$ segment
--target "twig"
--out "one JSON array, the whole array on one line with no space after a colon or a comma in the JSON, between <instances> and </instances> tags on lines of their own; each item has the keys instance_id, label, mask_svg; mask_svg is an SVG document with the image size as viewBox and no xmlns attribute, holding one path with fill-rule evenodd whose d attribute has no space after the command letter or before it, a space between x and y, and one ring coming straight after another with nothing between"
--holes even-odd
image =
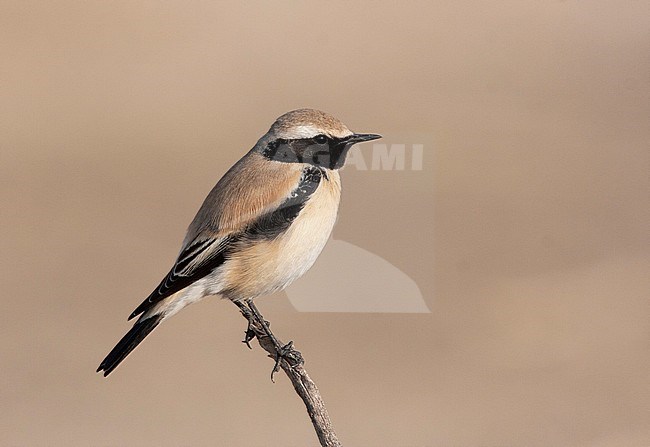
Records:
<instances>
[{"instance_id":1,"label":"twig","mask_svg":"<svg viewBox=\"0 0 650 447\"><path fill-rule=\"evenodd\" d=\"M304 360L300 352L294 349L291 345L280 359L279 365L289 378L296 392L304 403L322 447L342 447L334 431L325 405L318 389L304 368ZM236 303L242 314L249 321L249 329L253 331L260 345L269 355L273 360L279 356L275 345L269 336L247 307L240 303ZM247 333L246 338L249 338Z\"/></svg>"}]
</instances>

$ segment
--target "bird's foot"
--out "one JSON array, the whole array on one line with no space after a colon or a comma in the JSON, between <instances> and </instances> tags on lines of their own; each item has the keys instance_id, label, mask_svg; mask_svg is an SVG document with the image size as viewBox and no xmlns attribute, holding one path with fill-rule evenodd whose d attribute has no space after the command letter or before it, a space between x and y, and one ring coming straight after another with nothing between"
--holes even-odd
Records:
<instances>
[{"instance_id":1,"label":"bird's foot","mask_svg":"<svg viewBox=\"0 0 650 447\"><path fill-rule=\"evenodd\" d=\"M242 343L245 343L248 348L252 349L250 342L254 339L256 335L253 326L253 316L249 308L242 303L238 301L233 301L239 308L243 316L247 319L248 323L245 333L244 340L242 340Z\"/></svg>"},{"instance_id":2,"label":"bird's foot","mask_svg":"<svg viewBox=\"0 0 650 447\"><path fill-rule=\"evenodd\" d=\"M243 341L249 349L252 349L250 343L256 336L255 332L252 327L252 323L250 319L249 319L247 328L245 332L245 336Z\"/></svg>"},{"instance_id":3,"label":"bird's foot","mask_svg":"<svg viewBox=\"0 0 650 447\"><path fill-rule=\"evenodd\" d=\"M304 363L301 353L293 348L293 341L283 345L273 333L270 328L270 322L265 319L251 300L247 302L247 307L242 303L236 303L240 308L242 312L249 322L244 342L250 342L255 335L264 349L269 353L269 357L275 360L275 363L271 373L271 379L274 383L274 374L280 370L282 365L282 361L286 361L289 366L293 368ZM274 351L276 355L270 354ZM249 331L253 331L252 336ZM249 343L245 343L250 346Z\"/></svg>"},{"instance_id":4,"label":"bird's foot","mask_svg":"<svg viewBox=\"0 0 650 447\"><path fill-rule=\"evenodd\" d=\"M289 341L288 343L282 346L275 346L276 351L275 362L274 366L271 373L271 381L274 382L274 374L280 371L281 365L281 360L286 360L290 366L296 366L304 363L301 353L293 348L293 341Z\"/></svg>"}]
</instances>

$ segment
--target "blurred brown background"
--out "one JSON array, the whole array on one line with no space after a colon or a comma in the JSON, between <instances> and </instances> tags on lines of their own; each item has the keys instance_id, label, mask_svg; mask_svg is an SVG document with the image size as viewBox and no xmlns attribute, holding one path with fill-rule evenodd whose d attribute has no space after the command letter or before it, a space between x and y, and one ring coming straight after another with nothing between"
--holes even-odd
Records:
<instances>
[{"instance_id":1,"label":"blurred brown background","mask_svg":"<svg viewBox=\"0 0 650 447\"><path fill-rule=\"evenodd\" d=\"M649 331L650 15L645 1L301 3L130 2L2 1L0 5L0 285L2 296L0 362L0 445L210 446L317 445L303 406L284 376L273 386L268 377L272 363L257 346L251 353L240 343L245 323L231 304L214 299L192 306L162 326L107 380L93 373L101 359L130 326L125 318L171 266L188 223L212 185L257 139L280 113L306 105L332 112L355 130L382 133L387 143L424 143L423 171L344 171L344 199L334 236L380 255L418 283L431 314L299 313L282 294L258 302L280 337L295 340L324 396L341 439L348 446L650 446Z\"/></svg>"}]
</instances>

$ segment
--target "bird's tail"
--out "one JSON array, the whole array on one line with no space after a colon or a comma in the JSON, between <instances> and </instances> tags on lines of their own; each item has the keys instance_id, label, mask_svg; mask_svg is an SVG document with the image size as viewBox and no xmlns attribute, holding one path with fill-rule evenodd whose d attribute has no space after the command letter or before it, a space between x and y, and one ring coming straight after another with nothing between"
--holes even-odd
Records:
<instances>
[{"instance_id":1,"label":"bird's tail","mask_svg":"<svg viewBox=\"0 0 650 447\"><path fill-rule=\"evenodd\" d=\"M101 363L96 372L103 371L104 378L111 373L127 356L127 355L137 347L149 333L151 333L162 320L164 316L160 314L137 321L133 327L118 343Z\"/></svg>"}]
</instances>

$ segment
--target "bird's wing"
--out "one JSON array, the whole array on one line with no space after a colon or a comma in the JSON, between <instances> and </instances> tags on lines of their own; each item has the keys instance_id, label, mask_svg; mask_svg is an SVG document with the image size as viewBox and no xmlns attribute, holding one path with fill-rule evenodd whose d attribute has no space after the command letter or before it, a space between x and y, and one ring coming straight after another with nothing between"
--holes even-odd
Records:
<instances>
[{"instance_id":1,"label":"bird's wing","mask_svg":"<svg viewBox=\"0 0 650 447\"><path fill-rule=\"evenodd\" d=\"M261 155L250 153L245 164L243 158L223 177L207 197L192 223L175 264L159 285L129 316L129 320L148 311L159 302L209 274L225 262L234 243L244 238L261 238L275 237L293 221L321 180L321 171L317 168L306 168L296 163L283 163L260 160Z\"/></svg>"},{"instance_id":2,"label":"bird's wing","mask_svg":"<svg viewBox=\"0 0 650 447\"><path fill-rule=\"evenodd\" d=\"M129 317L129 320L141 314L146 312L160 301L185 288L197 280L206 276L225 261L225 253L230 237L199 239L182 251L173 267L152 293L139 305Z\"/></svg>"}]
</instances>

